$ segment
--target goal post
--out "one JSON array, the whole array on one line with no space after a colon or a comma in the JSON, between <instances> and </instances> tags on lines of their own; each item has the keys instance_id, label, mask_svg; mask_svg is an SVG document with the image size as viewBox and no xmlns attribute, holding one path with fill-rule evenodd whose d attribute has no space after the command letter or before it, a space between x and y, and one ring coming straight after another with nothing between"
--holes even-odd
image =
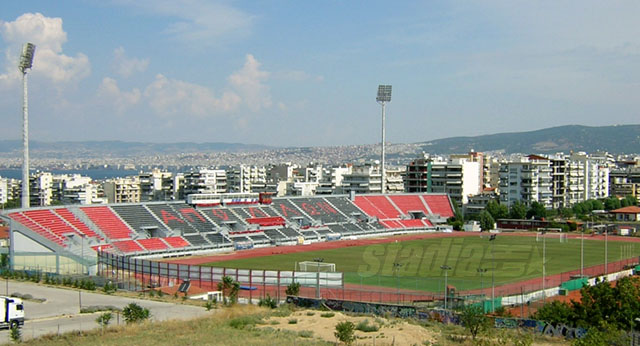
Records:
<instances>
[{"instance_id":1,"label":"goal post","mask_svg":"<svg viewBox=\"0 0 640 346\"><path fill-rule=\"evenodd\" d=\"M567 243L568 241L568 237L566 233L559 233L547 232L545 233L541 232L537 232L536 237L536 241L539 242L543 241L543 237L547 238L547 241L551 241L557 239L561 243Z\"/></svg>"},{"instance_id":2,"label":"goal post","mask_svg":"<svg viewBox=\"0 0 640 346\"><path fill-rule=\"evenodd\" d=\"M299 271L304 272L335 272L336 268L335 263L330 263L311 261L303 261L298 263L298 267Z\"/></svg>"}]
</instances>

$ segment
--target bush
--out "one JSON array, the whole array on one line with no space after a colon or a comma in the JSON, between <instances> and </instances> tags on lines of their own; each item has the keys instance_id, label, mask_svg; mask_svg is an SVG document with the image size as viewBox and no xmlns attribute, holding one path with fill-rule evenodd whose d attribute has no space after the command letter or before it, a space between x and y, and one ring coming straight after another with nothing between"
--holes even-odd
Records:
<instances>
[{"instance_id":1,"label":"bush","mask_svg":"<svg viewBox=\"0 0 640 346\"><path fill-rule=\"evenodd\" d=\"M357 324L356 329L357 330L364 332L374 332L379 330L379 326L374 324L369 324L369 321L366 319Z\"/></svg>"},{"instance_id":2,"label":"bush","mask_svg":"<svg viewBox=\"0 0 640 346\"><path fill-rule=\"evenodd\" d=\"M288 324L297 324L298 320L297 322L297 319L293 318L288 320Z\"/></svg>"},{"instance_id":3,"label":"bush","mask_svg":"<svg viewBox=\"0 0 640 346\"><path fill-rule=\"evenodd\" d=\"M329 313L322 313L320 316L324 318L330 318L335 316L335 313L331 312L327 312Z\"/></svg>"},{"instance_id":4,"label":"bush","mask_svg":"<svg viewBox=\"0 0 640 346\"><path fill-rule=\"evenodd\" d=\"M274 309L277 307L277 303L275 299L271 298L269 294L267 294L266 298L262 299L264 298L259 299L258 306L272 308L270 309Z\"/></svg>"},{"instance_id":5,"label":"bush","mask_svg":"<svg viewBox=\"0 0 640 346\"><path fill-rule=\"evenodd\" d=\"M108 293L106 294L111 294L117 291L117 288L115 284L114 284L110 281L108 281L103 288L103 292Z\"/></svg>"},{"instance_id":6,"label":"bush","mask_svg":"<svg viewBox=\"0 0 640 346\"><path fill-rule=\"evenodd\" d=\"M286 295L291 296L297 296L299 295L300 287L300 283L294 282L292 282L292 283L288 285L285 291Z\"/></svg>"},{"instance_id":7,"label":"bush","mask_svg":"<svg viewBox=\"0 0 640 346\"><path fill-rule=\"evenodd\" d=\"M150 318L150 313L149 309L142 307L135 303L129 303L123 310L123 317L127 323L135 323L140 322L146 320Z\"/></svg>"},{"instance_id":8,"label":"bush","mask_svg":"<svg viewBox=\"0 0 640 346\"><path fill-rule=\"evenodd\" d=\"M104 328L105 327L109 324L113 316L111 312L107 312L102 314L96 319L96 321L100 326Z\"/></svg>"},{"instance_id":9,"label":"bush","mask_svg":"<svg viewBox=\"0 0 640 346\"><path fill-rule=\"evenodd\" d=\"M118 308L112 305L97 305L93 306L86 306L81 308L80 312L83 313L93 313L103 311L120 311Z\"/></svg>"},{"instance_id":10,"label":"bush","mask_svg":"<svg viewBox=\"0 0 640 346\"><path fill-rule=\"evenodd\" d=\"M259 322L260 322L260 317L256 316L242 316L230 320L229 323L230 326L235 329L243 329L249 326L253 326Z\"/></svg>"},{"instance_id":11,"label":"bush","mask_svg":"<svg viewBox=\"0 0 640 346\"><path fill-rule=\"evenodd\" d=\"M482 331L487 330L490 326L490 321L484 313L480 306L474 306L470 305L464 307L460 316L461 321L463 326L468 329L471 335L473 340L475 340L477 335Z\"/></svg>"},{"instance_id":12,"label":"bush","mask_svg":"<svg viewBox=\"0 0 640 346\"><path fill-rule=\"evenodd\" d=\"M16 343L20 343L22 340L22 336L21 331L18 326L14 326L14 327L10 329L10 331L9 335L11 340Z\"/></svg>"},{"instance_id":13,"label":"bush","mask_svg":"<svg viewBox=\"0 0 640 346\"><path fill-rule=\"evenodd\" d=\"M303 330L298 332L298 336L304 338L309 338L313 337L313 331L307 330Z\"/></svg>"},{"instance_id":14,"label":"bush","mask_svg":"<svg viewBox=\"0 0 640 346\"><path fill-rule=\"evenodd\" d=\"M333 333L337 339L346 344L351 344L356 339L355 334L355 324L349 321L345 321L337 324L335 328L337 330Z\"/></svg>"}]
</instances>

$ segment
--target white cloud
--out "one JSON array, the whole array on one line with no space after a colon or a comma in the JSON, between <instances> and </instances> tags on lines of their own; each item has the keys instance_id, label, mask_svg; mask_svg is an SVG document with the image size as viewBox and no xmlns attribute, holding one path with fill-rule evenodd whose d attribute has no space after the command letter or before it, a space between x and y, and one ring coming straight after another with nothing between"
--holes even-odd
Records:
<instances>
[{"instance_id":1,"label":"white cloud","mask_svg":"<svg viewBox=\"0 0 640 346\"><path fill-rule=\"evenodd\" d=\"M203 117L215 114L215 113L232 111L237 108L242 99L236 94L232 92L224 92L220 98L216 98L211 90L206 87L178 80L169 79L161 74L157 74L156 78L145 90L144 95L152 109L158 114L164 116L180 115L185 116L196 116Z\"/></svg>"},{"instance_id":2,"label":"white cloud","mask_svg":"<svg viewBox=\"0 0 640 346\"><path fill-rule=\"evenodd\" d=\"M121 76L126 78L130 76L136 72L144 72L147 68L149 64L149 59L128 58L123 47L119 47L114 50L114 57L113 66L116 72Z\"/></svg>"},{"instance_id":3,"label":"white cloud","mask_svg":"<svg viewBox=\"0 0 640 346\"><path fill-rule=\"evenodd\" d=\"M203 0L177 1L173 0L120 0L115 3L140 9L143 11L177 19L166 28L166 33L177 39L197 43L201 45L211 45L216 43L212 40L223 40L238 36L244 36L249 33L253 20L253 16L241 10L220 2L215 2Z\"/></svg>"},{"instance_id":4,"label":"white cloud","mask_svg":"<svg viewBox=\"0 0 640 346\"><path fill-rule=\"evenodd\" d=\"M98 90L98 97L103 103L107 103L113 106L116 111L121 114L130 107L139 103L141 99L141 92L139 89L135 88L129 92L121 91L114 79L105 76Z\"/></svg>"},{"instance_id":5,"label":"white cloud","mask_svg":"<svg viewBox=\"0 0 640 346\"><path fill-rule=\"evenodd\" d=\"M242 68L228 76L228 85L223 88L224 92L215 92L209 87L185 81L169 78L161 74L157 74L154 80L145 87L142 93L137 88L127 92L120 90L115 79L109 78L104 78L99 88L97 95L99 103L108 105L120 113L137 104L142 103L148 105L155 115L165 118L179 116L186 118L204 118L225 115L236 115L235 121L239 124L248 121L249 114L245 111L243 116L237 116L242 109L257 112L272 106L272 102L269 87L265 84L269 77L269 73L260 69L260 63L249 53ZM279 102L275 105L281 110L287 110L285 103Z\"/></svg>"},{"instance_id":6,"label":"white cloud","mask_svg":"<svg viewBox=\"0 0 640 346\"><path fill-rule=\"evenodd\" d=\"M271 107L272 103L269 87L265 83L269 76L269 72L259 70L261 64L251 54L247 54L245 64L242 69L231 75L229 78L230 85L237 90L243 98L244 102L249 109L253 111L258 111L262 109Z\"/></svg>"},{"instance_id":7,"label":"white cloud","mask_svg":"<svg viewBox=\"0 0 640 346\"><path fill-rule=\"evenodd\" d=\"M36 45L33 67L33 73L41 75L50 80L57 86L67 83L76 82L88 76L91 70L89 60L85 54L79 53L74 57L63 54L62 46L67 40L67 36L62 26L63 22L61 18L46 17L39 13L25 13L12 22L0 22L0 33L7 44L5 65L7 73L0 75L0 79L9 82L16 81L20 74L15 71L23 43L30 42Z\"/></svg>"}]
</instances>

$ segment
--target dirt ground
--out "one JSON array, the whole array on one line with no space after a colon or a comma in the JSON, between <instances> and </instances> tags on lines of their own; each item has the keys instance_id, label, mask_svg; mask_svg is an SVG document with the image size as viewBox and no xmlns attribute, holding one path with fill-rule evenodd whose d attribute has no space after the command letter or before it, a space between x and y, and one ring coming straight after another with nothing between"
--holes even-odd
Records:
<instances>
[{"instance_id":1,"label":"dirt ground","mask_svg":"<svg viewBox=\"0 0 640 346\"><path fill-rule=\"evenodd\" d=\"M350 316L335 312L333 317L321 317L325 312L313 310L305 310L301 311L297 311L286 317L271 317L263 327L270 327L276 329L287 330L296 332L305 331L313 331L312 337L320 338L329 342L336 342L337 340L334 335L336 323L346 321L350 321L357 325L362 321L367 320L369 325L376 325L380 326L379 330L374 332L367 332L357 331L355 332L357 339L355 344L378 345L422 345L437 342L437 335L433 332L423 327L398 320L389 321L383 318L378 318L370 316ZM298 321L294 324L289 323L294 319Z\"/></svg>"}]
</instances>

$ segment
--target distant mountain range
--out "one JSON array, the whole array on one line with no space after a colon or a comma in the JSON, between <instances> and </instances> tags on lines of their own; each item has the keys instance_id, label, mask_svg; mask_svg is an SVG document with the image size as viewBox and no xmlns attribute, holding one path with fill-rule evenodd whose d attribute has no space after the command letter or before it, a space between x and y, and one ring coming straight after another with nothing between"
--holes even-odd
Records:
<instances>
[{"instance_id":1,"label":"distant mountain range","mask_svg":"<svg viewBox=\"0 0 640 346\"><path fill-rule=\"evenodd\" d=\"M590 153L601 151L623 154L628 153L640 153L640 125L620 125L593 127L577 125L570 125L525 132L509 133L503 133L470 137L454 137L435 140L418 144L424 152L440 154L459 153L464 153L472 150L485 152L490 151L502 151L506 153L550 153L576 151L584 151Z\"/></svg>"},{"instance_id":2,"label":"distant mountain range","mask_svg":"<svg viewBox=\"0 0 640 346\"><path fill-rule=\"evenodd\" d=\"M214 142L202 143L189 142L173 143L152 143L136 142L114 141L83 141L73 142L69 141L59 142L52 142L30 141L29 144L30 151L37 153L49 153L56 156L56 153L66 153L89 154L93 156L105 155L109 157L135 157L141 155L167 155L185 153L210 152L239 152L258 151L273 148L268 146L262 145L235 143ZM0 140L0 152L8 153L18 151L22 152L22 140Z\"/></svg>"},{"instance_id":3,"label":"distant mountain range","mask_svg":"<svg viewBox=\"0 0 640 346\"><path fill-rule=\"evenodd\" d=\"M394 143L389 147L388 158L397 158L401 161L413 158L420 151L435 154L465 153L471 150L486 152L491 151L500 151L507 154L512 153L550 153L576 151L584 151L590 153L601 151L623 154L628 153L640 153L640 125L622 125L594 127L575 125L570 125L525 132L503 133L470 137L453 137L417 143ZM214 142L204 143L187 142L177 143L155 143L112 141L50 142L30 141L30 149L34 157L45 157L53 159L76 158L88 158L148 157L156 155L173 155L201 153L247 153L261 151L278 150L278 156L287 155L287 149L295 153L289 160L304 154L312 160L327 161L326 155L334 155L341 163L350 160L377 158L379 145L374 144L361 146L362 150L345 155L337 146L331 152L318 148L283 148L252 144ZM0 140L0 157L22 157L22 140ZM345 145L344 150L352 152Z\"/></svg>"}]
</instances>

